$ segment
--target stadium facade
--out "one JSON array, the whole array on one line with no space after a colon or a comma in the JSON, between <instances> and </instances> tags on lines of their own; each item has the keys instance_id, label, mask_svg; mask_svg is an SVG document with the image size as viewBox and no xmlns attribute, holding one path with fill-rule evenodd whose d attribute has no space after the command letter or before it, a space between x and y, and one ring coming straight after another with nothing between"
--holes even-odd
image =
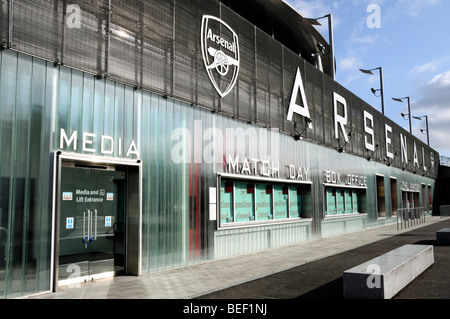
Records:
<instances>
[{"instance_id":1,"label":"stadium facade","mask_svg":"<svg viewBox=\"0 0 450 319\"><path fill-rule=\"evenodd\" d=\"M0 296L10 298L56 290L63 285L115 275L139 275L326 237L396 223L403 208L420 208L421 213L432 214L439 154L427 145L333 80L329 43L297 12L282 0L219 1L215 0L161 0L155 1L85 0L81 1L7 0L0 3L0 36L3 44L0 53Z\"/></svg>"}]
</instances>

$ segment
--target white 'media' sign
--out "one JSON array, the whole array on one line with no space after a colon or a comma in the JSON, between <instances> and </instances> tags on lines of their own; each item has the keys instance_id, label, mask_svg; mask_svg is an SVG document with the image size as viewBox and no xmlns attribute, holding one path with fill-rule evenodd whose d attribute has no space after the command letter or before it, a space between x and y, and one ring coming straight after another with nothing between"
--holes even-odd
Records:
<instances>
[{"instance_id":1,"label":"white 'media' sign","mask_svg":"<svg viewBox=\"0 0 450 319\"><path fill-rule=\"evenodd\" d=\"M82 151L90 153L99 153L103 155L112 155L116 152L117 156L121 156L125 153L123 151L122 138L114 139L112 136L102 135L98 138L96 134L87 132L83 132L80 134L75 129L69 137L65 130L61 128L60 132L59 147L61 149L70 149L76 152L79 140L81 140ZM129 157L133 155L139 157L138 149L133 139L126 150L125 157Z\"/></svg>"}]
</instances>

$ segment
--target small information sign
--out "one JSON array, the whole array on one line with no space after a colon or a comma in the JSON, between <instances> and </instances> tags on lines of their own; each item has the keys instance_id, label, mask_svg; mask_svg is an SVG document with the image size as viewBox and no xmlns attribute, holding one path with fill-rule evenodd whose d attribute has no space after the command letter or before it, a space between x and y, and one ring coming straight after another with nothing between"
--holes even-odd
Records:
<instances>
[{"instance_id":1,"label":"small information sign","mask_svg":"<svg viewBox=\"0 0 450 319\"><path fill-rule=\"evenodd\" d=\"M66 220L66 229L74 229L74 218L72 217L67 217Z\"/></svg>"}]
</instances>

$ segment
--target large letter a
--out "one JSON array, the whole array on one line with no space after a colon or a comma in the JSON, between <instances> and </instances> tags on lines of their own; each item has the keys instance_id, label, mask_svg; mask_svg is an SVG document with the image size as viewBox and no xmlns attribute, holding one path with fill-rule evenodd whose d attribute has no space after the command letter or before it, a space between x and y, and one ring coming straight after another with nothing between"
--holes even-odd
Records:
<instances>
[{"instance_id":1,"label":"large letter a","mask_svg":"<svg viewBox=\"0 0 450 319\"><path fill-rule=\"evenodd\" d=\"M292 122L293 114L295 113L300 115L309 119L310 115L306 98L305 93L304 87L300 71L298 67L293 90L291 97L288 113L287 120ZM299 91L301 95L301 99L303 106L297 105L297 100ZM311 123L309 127L311 128Z\"/></svg>"}]
</instances>

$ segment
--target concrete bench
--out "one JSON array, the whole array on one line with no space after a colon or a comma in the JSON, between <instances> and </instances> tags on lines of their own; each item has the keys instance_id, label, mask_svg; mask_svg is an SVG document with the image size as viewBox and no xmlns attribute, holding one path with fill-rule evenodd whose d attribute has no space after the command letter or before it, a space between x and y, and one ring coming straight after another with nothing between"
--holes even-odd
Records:
<instances>
[{"instance_id":1,"label":"concrete bench","mask_svg":"<svg viewBox=\"0 0 450 319\"><path fill-rule=\"evenodd\" d=\"M450 244L450 228L443 228L445 229L438 230L436 233L436 238L439 243L444 244Z\"/></svg>"},{"instance_id":2,"label":"concrete bench","mask_svg":"<svg viewBox=\"0 0 450 319\"><path fill-rule=\"evenodd\" d=\"M413 280L434 263L434 255L433 246L429 245L405 245L348 270L343 273L343 280L344 298L353 299L390 299Z\"/></svg>"}]
</instances>

